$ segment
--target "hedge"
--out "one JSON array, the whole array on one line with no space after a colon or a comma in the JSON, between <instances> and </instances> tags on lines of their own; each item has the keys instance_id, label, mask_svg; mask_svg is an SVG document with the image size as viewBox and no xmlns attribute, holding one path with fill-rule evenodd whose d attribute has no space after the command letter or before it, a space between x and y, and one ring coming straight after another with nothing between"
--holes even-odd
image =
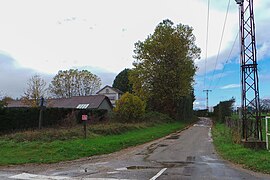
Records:
<instances>
[{"instance_id":1,"label":"hedge","mask_svg":"<svg viewBox=\"0 0 270 180\"><path fill-rule=\"evenodd\" d=\"M0 108L0 134L8 133L10 132L29 129L34 129L38 128L40 108ZM43 112L43 116L42 127L54 127L64 125L72 125L76 124L81 123L81 115L86 114L94 120L97 121L105 119L107 112L106 110L84 110L61 108L46 108Z\"/></svg>"}]
</instances>

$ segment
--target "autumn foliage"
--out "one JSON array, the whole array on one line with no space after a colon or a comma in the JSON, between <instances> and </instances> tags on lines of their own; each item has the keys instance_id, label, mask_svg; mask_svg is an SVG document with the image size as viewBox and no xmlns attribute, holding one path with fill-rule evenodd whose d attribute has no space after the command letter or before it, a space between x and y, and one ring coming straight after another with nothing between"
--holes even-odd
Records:
<instances>
[{"instance_id":1,"label":"autumn foliage","mask_svg":"<svg viewBox=\"0 0 270 180\"><path fill-rule=\"evenodd\" d=\"M144 114L145 112L145 104L139 97L134 95L127 92L116 102L116 106L114 109L115 115L118 120L118 121L127 122L135 122L140 120Z\"/></svg>"}]
</instances>

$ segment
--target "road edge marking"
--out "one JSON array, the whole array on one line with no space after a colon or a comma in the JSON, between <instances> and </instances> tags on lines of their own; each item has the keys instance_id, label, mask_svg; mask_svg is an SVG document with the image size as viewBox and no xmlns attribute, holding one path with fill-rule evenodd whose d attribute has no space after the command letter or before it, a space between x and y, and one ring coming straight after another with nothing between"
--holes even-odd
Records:
<instances>
[{"instance_id":1,"label":"road edge marking","mask_svg":"<svg viewBox=\"0 0 270 180\"><path fill-rule=\"evenodd\" d=\"M163 168L163 169L159 171L156 175L151 178L150 180L155 180L164 173L167 169L168 168Z\"/></svg>"},{"instance_id":2,"label":"road edge marking","mask_svg":"<svg viewBox=\"0 0 270 180\"><path fill-rule=\"evenodd\" d=\"M14 179L30 180L33 179L33 180L35 179L37 180L38 179L40 180L45 179L58 180L71 179L70 177L60 176L52 176L40 175L36 174L24 173L20 173L22 174L18 174L13 176L11 176L7 178Z\"/></svg>"}]
</instances>

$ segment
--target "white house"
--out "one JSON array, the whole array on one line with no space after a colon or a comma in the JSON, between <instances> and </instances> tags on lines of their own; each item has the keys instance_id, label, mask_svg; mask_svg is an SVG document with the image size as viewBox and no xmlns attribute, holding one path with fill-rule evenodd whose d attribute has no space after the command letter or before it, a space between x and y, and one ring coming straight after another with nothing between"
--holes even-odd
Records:
<instances>
[{"instance_id":1,"label":"white house","mask_svg":"<svg viewBox=\"0 0 270 180\"><path fill-rule=\"evenodd\" d=\"M119 100L123 93L123 92L116 88L114 88L110 86L107 85L104 87L95 94L102 95L104 95L108 97L110 100L112 105L115 106L116 100Z\"/></svg>"}]
</instances>

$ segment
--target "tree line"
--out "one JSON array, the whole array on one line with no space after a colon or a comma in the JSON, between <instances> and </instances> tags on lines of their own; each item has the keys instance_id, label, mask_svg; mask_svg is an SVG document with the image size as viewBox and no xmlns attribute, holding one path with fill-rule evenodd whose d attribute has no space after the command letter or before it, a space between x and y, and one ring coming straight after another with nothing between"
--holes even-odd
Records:
<instances>
[{"instance_id":1,"label":"tree line","mask_svg":"<svg viewBox=\"0 0 270 180\"><path fill-rule=\"evenodd\" d=\"M40 105L40 101L41 97L48 98L69 98L73 96L86 96L94 94L98 90L100 89L101 83L101 79L96 75L87 70L70 69L68 70L60 70L53 78L48 86L46 82L40 75L34 75L28 79L27 83L27 87L24 93L21 98L22 102L27 105L31 107L36 107ZM0 107L6 106L8 102L13 99L7 96L3 96L0 100Z\"/></svg>"},{"instance_id":2,"label":"tree line","mask_svg":"<svg viewBox=\"0 0 270 180\"><path fill-rule=\"evenodd\" d=\"M200 58L200 48L196 46L195 39L192 27L180 23L175 25L171 20L164 20L158 24L154 30L153 34L148 35L144 41L139 41L135 43L133 69L125 69L117 75L114 81L113 86L124 92L128 92L132 95L127 95L125 102L133 102L134 100L128 100L131 96L136 96L143 101L142 108L146 108L149 111L153 111L167 114L176 119L182 118L186 118L192 115L193 107L193 103L195 99L193 86L195 73L197 68L194 63L195 59ZM100 78L86 70L79 71L79 70L69 69L71 70L60 71L54 77L48 87L43 79L38 74L28 80L28 87L24 94L23 99L32 106L37 105L41 96L49 95L50 97L65 98L73 96L83 96L90 95L100 88L101 82Z\"/></svg>"}]
</instances>

